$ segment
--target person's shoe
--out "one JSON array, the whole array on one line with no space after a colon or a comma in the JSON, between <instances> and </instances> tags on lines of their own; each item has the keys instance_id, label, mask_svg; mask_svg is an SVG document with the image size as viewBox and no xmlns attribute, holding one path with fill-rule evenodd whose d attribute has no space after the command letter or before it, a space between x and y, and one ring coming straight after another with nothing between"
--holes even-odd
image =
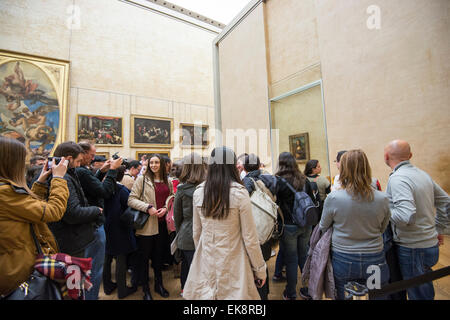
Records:
<instances>
[{"instance_id":1,"label":"person's shoe","mask_svg":"<svg viewBox=\"0 0 450 320\"><path fill-rule=\"evenodd\" d=\"M163 287L162 283L155 283L155 287L154 288L156 293L160 294L161 296L165 298L169 297L169 292Z\"/></svg>"},{"instance_id":2,"label":"person's shoe","mask_svg":"<svg viewBox=\"0 0 450 320\"><path fill-rule=\"evenodd\" d=\"M162 266L162 270L165 271L169 269L169 264L168 263L164 263Z\"/></svg>"},{"instance_id":3,"label":"person's shoe","mask_svg":"<svg viewBox=\"0 0 450 320\"><path fill-rule=\"evenodd\" d=\"M312 300L312 298L309 294L308 291L308 287L302 287L301 289L300 287L299 293L301 297L305 300Z\"/></svg>"},{"instance_id":4,"label":"person's shoe","mask_svg":"<svg viewBox=\"0 0 450 320\"><path fill-rule=\"evenodd\" d=\"M183 297L183 290L181 290L180 295L180 297Z\"/></svg>"},{"instance_id":5,"label":"person's shoe","mask_svg":"<svg viewBox=\"0 0 450 320\"><path fill-rule=\"evenodd\" d=\"M143 300L153 300L151 294L149 290L144 292Z\"/></svg>"},{"instance_id":6,"label":"person's shoe","mask_svg":"<svg viewBox=\"0 0 450 320\"><path fill-rule=\"evenodd\" d=\"M278 253L276 251L272 249L271 253L271 257L273 257Z\"/></svg>"},{"instance_id":7,"label":"person's shoe","mask_svg":"<svg viewBox=\"0 0 450 320\"><path fill-rule=\"evenodd\" d=\"M283 282L287 280L285 276L281 275L275 275L272 277L272 281L275 282Z\"/></svg>"},{"instance_id":8,"label":"person's shoe","mask_svg":"<svg viewBox=\"0 0 450 320\"><path fill-rule=\"evenodd\" d=\"M126 287L126 290L125 295L122 295L118 294L118 298L121 299L123 299L136 292L137 290L137 288L133 287ZM146 300L145 298L144 300Z\"/></svg>"},{"instance_id":9,"label":"person's shoe","mask_svg":"<svg viewBox=\"0 0 450 320\"><path fill-rule=\"evenodd\" d=\"M117 286L117 284L112 282L110 285L104 285L104 292L106 295L110 295L116 290Z\"/></svg>"},{"instance_id":10,"label":"person's shoe","mask_svg":"<svg viewBox=\"0 0 450 320\"><path fill-rule=\"evenodd\" d=\"M296 300L296 297L288 297L285 290L284 292L283 290L283 300Z\"/></svg>"}]
</instances>

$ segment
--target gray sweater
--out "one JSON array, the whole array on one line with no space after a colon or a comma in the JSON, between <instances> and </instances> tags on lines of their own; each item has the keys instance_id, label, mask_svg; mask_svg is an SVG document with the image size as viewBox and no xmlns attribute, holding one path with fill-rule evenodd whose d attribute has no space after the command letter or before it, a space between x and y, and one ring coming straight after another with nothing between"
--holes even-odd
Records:
<instances>
[{"instance_id":1,"label":"gray sweater","mask_svg":"<svg viewBox=\"0 0 450 320\"><path fill-rule=\"evenodd\" d=\"M449 197L446 192L435 183L427 173L415 167L408 161L403 161L396 166L393 172L390 176L386 192L389 198L392 217L391 217L394 241L400 245L410 248L428 248L434 246L438 243L437 234L449 234L450 229L449 206L450 202Z\"/></svg>"},{"instance_id":2,"label":"gray sweater","mask_svg":"<svg viewBox=\"0 0 450 320\"><path fill-rule=\"evenodd\" d=\"M352 254L361 253L365 254L372 253L380 253L383 249L383 240L382 235L388 225L390 216L389 201L385 193L378 191L374 191L374 200L370 202L358 200L353 200L351 195L345 190L341 189L330 193L325 201L322 216L320 223L320 229L324 231L333 226L332 243L332 249L335 251Z\"/></svg>"}]
</instances>

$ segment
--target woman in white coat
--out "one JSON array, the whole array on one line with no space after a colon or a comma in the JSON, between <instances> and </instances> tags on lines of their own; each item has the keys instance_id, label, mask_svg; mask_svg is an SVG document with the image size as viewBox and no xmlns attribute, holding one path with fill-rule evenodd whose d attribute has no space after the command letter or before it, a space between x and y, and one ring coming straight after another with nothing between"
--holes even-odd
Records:
<instances>
[{"instance_id":1,"label":"woman in white coat","mask_svg":"<svg viewBox=\"0 0 450 320\"><path fill-rule=\"evenodd\" d=\"M213 150L209 163L206 181L198 186L193 196L193 237L196 250L183 293L183 298L190 300L223 300L227 299L240 300L256 300L260 299L256 286L262 286L266 280L266 264L262 255L256 229L251 210L250 198L246 189L243 185L236 167L236 157L233 151L225 147L218 147Z\"/></svg>"}]
</instances>

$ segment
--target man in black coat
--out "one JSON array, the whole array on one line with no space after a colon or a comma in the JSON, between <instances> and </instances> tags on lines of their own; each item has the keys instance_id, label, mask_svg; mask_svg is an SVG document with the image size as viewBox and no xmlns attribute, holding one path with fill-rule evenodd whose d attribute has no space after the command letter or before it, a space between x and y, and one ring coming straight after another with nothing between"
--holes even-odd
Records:
<instances>
[{"instance_id":1,"label":"man in black coat","mask_svg":"<svg viewBox=\"0 0 450 320\"><path fill-rule=\"evenodd\" d=\"M82 158L82 149L74 142L70 141L59 144L54 153L54 157L65 157L69 162L68 170L64 178L67 182L69 193L69 197L65 214L61 220L53 223L49 223L49 227L57 240L60 252L68 254L77 257L86 257L85 252L86 248L94 241L95 226L98 221L103 219L103 209L97 206L90 206L85 196L77 175L74 169L79 166Z\"/></svg>"},{"instance_id":2,"label":"man in black coat","mask_svg":"<svg viewBox=\"0 0 450 320\"><path fill-rule=\"evenodd\" d=\"M96 150L95 146L87 142L81 142L79 145L83 151L82 156L81 166L76 168L76 173L80 180L81 186L88 201L89 205L104 208L104 199L111 198L114 194L116 186L117 170L122 163L122 157L112 161L107 161L99 171L94 175L88 166L94 158ZM96 227L94 235L95 239L86 249L86 255L92 258L92 267L91 280L93 287L86 294L86 300L98 300L98 295L102 277L105 254L106 238L104 228L104 216L102 216L103 219L97 221Z\"/></svg>"}]
</instances>

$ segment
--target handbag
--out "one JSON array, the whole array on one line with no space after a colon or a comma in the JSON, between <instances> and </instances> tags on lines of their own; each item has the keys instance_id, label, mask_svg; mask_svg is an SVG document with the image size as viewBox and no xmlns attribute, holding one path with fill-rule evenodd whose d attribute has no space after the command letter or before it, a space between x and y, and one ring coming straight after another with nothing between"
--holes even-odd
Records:
<instances>
[{"instance_id":1,"label":"handbag","mask_svg":"<svg viewBox=\"0 0 450 320\"><path fill-rule=\"evenodd\" d=\"M149 218L149 214L147 212L143 212L130 207L128 207L120 217L121 221L126 225L135 229L138 230L143 228L147 222ZM143 186L140 198L141 199L143 195L145 187L145 178L144 176L143 182Z\"/></svg>"},{"instance_id":2,"label":"handbag","mask_svg":"<svg viewBox=\"0 0 450 320\"><path fill-rule=\"evenodd\" d=\"M165 217L166 222L168 231L170 233L176 231L174 219L174 195L172 195L168 198L167 203L167 213Z\"/></svg>"},{"instance_id":3,"label":"handbag","mask_svg":"<svg viewBox=\"0 0 450 320\"><path fill-rule=\"evenodd\" d=\"M48 277L39 272L38 270L34 269L27 281L23 282L20 286L7 296L2 299L6 300L63 300L59 284L52 280ZM35 233L33 229L32 224L30 224L30 227L33 239L38 252L41 256L43 254L41 247L36 237Z\"/></svg>"}]
</instances>

